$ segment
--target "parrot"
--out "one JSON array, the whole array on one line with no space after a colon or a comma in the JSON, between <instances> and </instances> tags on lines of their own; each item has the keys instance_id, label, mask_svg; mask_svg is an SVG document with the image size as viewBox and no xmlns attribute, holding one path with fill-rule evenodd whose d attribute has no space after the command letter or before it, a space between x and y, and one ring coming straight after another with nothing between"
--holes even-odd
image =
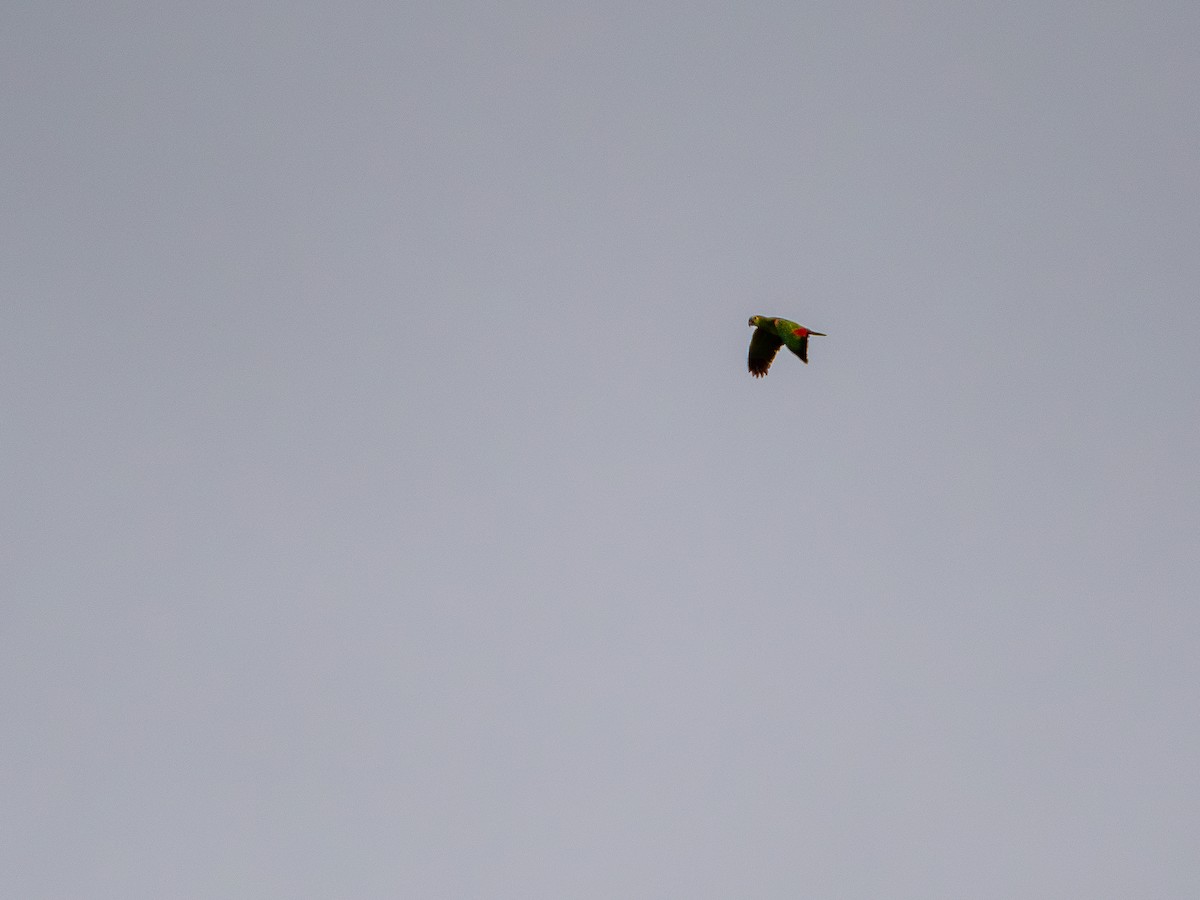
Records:
<instances>
[{"instance_id":1,"label":"parrot","mask_svg":"<svg viewBox=\"0 0 1200 900\"><path fill-rule=\"evenodd\" d=\"M750 343L748 357L748 369L754 377L762 377L766 375L780 347L785 345L807 365L807 340L810 335L827 336L823 333L813 331L792 321L780 318L758 315L750 316L748 325L755 329Z\"/></svg>"}]
</instances>

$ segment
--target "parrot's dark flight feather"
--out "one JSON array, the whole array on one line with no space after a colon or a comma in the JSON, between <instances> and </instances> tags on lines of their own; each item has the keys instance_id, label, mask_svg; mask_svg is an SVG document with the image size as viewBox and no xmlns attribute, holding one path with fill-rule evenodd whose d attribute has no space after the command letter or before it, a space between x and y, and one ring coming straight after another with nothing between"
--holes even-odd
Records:
<instances>
[{"instance_id":1,"label":"parrot's dark flight feather","mask_svg":"<svg viewBox=\"0 0 1200 900\"><path fill-rule=\"evenodd\" d=\"M762 327L758 327L753 332L748 355L748 363L749 371L756 377L765 376L783 342L776 334Z\"/></svg>"}]
</instances>

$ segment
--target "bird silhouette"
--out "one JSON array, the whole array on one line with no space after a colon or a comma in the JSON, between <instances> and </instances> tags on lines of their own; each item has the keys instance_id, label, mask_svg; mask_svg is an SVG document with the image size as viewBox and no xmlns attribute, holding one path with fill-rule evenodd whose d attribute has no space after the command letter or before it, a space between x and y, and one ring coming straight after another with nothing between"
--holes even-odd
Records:
<instances>
[{"instance_id":1,"label":"bird silhouette","mask_svg":"<svg viewBox=\"0 0 1200 900\"><path fill-rule=\"evenodd\" d=\"M823 333L813 331L792 321L776 317L756 315L750 317L748 324L755 329L750 343L748 357L748 368L753 377L762 377L766 375L780 347L785 345L807 365L807 341L810 335L827 336Z\"/></svg>"}]
</instances>

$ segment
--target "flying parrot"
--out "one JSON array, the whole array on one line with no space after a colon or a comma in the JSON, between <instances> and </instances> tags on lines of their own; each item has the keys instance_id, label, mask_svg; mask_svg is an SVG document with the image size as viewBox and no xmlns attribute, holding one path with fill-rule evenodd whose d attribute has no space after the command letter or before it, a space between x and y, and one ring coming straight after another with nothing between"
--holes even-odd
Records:
<instances>
[{"instance_id":1,"label":"flying parrot","mask_svg":"<svg viewBox=\"0 0 1200 900\"><path fill-rule=\"evenodd\" d=\"M749 326L755 328L749 347L748 366L750 373L755 377L762 377L766 375L780 347L785 345L807 365L807 343L809 335L826 336L825 334L813 331L792 321L780 318L755 315L749 318Z\"/></svg>"}]
</instances>

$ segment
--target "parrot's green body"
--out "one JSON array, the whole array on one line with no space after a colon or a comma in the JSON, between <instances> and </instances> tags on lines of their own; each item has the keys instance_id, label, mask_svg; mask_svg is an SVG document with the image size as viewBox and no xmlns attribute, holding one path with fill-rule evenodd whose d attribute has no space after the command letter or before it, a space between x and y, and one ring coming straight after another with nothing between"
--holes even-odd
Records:
<instances>
[{"instance_id":1,"label":"parrot's green body","mask_svg":"<svg viewBox=\"0 0 1200 900\"><path fill-rule=\"evenodd\" d=\"M795 322L781 318L756 315L749 319L749 326L755 328L749 348L748 361L749 372L756 377L765 376L780 347L785 346L807 364L807 342L810 335L826 336L822 333L815 332Z\"/></svg>"}]
</instances>

